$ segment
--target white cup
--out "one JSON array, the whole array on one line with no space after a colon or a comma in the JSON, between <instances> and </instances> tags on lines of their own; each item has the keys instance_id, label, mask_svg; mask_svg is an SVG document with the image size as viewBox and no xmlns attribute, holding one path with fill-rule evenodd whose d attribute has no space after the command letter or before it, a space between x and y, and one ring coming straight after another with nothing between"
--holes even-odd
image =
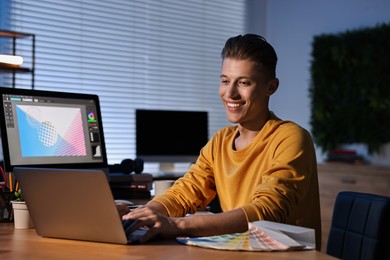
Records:
<instances>
[{"instance_id":1,"label":"white cup","mask_svg":"<svg viewBox=\"0 0 390 260\"><path fill-rule=\"evenodd\" d=\"M154 186L155 196L164 194L164 192L168 189L174 184L174 180L157 180L159 181L154 181Z\"/></svg>"}]
</instances>

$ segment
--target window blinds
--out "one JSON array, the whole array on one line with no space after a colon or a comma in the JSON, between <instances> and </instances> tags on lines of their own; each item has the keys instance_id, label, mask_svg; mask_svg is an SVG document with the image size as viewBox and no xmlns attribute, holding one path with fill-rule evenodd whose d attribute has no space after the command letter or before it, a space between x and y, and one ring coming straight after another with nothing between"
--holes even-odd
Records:
<instances>
[{"instance_id":1,"label":"window blinds","mask_svg":"<svg viewBox=\"0 0 390 260\"><path fill-rule=\"evenodd\" d=\"M7 29L36 34L36 56L35 89L45 90L88 93L99 95L102 109L105 138L109 163L116 163L125 158L135 158L135 109L142 108L209 111L209 137L218 129L228 124L218 93L219 79L221 62L220 53L226 38L243 33L245 22L245 1L229 0L166 0L162 1L152 0L70 0L66 1L48 0L8 0ZM30 88L28 75L18 75L16 85L20 88ZM168 117L165 125L155 127L175 127Z\"/></svg>"}]
</instances>

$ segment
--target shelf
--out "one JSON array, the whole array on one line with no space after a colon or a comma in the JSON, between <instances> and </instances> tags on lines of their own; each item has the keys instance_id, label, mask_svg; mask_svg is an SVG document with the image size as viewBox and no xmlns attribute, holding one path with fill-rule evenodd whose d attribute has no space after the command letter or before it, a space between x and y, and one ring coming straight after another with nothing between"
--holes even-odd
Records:
<instances>
[{"instance_id":1,"label":"shelf","mask_svg":"<svg viewBox=\"0 0 390 260\"><path fill-rule=\"evenodd\" d=\"M0 63L0 71L9 72L25 72L27 73L32 72L32 69L31 69L27 67L22 67L15 65L8 64L4 64Z\"/></svg>"},{"instance_id":2,"label":"shelf","mask_svg":"<svg viewBox=\"0 0 390 260\"><path fill-rule=\"evenodd\" d=\"M25 66L13 65L0 62L0 73L12 73L12 87L15 88L16 80L16 74L21 73L31 73L31 88L34 89L35 73L35 36L34 34L18 32L5 30L0 30L0 36L12 39L10 43L12 47L10 55L16 55L18 50L17 45L17 39L26 38L31 38L31 56L27 56L31 58L31 63L30 61L31 66L27 67Z\"/></svg>"},{"instance_id":3,"label":"shelf","mask_svg":"<svg viewBox=\"0 0 390 260\"><path fill-rule=\"evenodd\" d=\"M4 30L1 30L0 33L0 37L18 38L22 38L27 37L34 36L33 34L17 32Z\"/></svg>"}]
</instances>

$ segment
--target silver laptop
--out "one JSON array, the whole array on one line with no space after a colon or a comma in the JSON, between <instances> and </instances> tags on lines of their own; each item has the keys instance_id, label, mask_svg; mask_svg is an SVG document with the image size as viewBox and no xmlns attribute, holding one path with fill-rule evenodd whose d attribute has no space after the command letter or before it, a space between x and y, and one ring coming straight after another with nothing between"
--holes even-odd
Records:
<instances>
[{"instance_id":1,"label":"silver laptop","mask_svg":"<svg viewBox=\"0 0 390 260\"><path fill-rule=\"evenodd\" d=\"M146 232L139 229L127 236L111 192L106 175L102 170L33 168L27 167L15 167L14 172L15 176L18 181L38 235L47 237L91 241L121 244L127 244L135 242Z\"/></svg>"}]
</instances>

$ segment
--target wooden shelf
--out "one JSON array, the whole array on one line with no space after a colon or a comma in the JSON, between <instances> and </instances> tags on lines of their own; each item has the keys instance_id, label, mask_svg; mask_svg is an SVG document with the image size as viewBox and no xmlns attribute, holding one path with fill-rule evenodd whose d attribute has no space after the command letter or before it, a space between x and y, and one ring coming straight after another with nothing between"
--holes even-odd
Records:
<instances>
[{"instance_id":1,"label":"wooden shelf","mask_svg":"<svg viewBox=\"0 0 390 260\"><path fill-rule=\"evenodd\" d=\"M33 36L33 34L17 32L13 31L1 30L0 33L0 37L18 38L21 38Z\"/></svg>"},{"instance_id":2,"label":"wooden shelf","mask_svg":"<svg viewBox=\"0 0 390 260\"><path fill-rule=\"evenodd\" d=\"M12 73L12 87L15 88L16 80L16 74L21 73L31 73L31 88L34 89L35 79L35 35L30 33L15 32L15 31L0 30L0 37L5 37L10 39L12 46L10 55L16 55L17 49L18 51L17 44L17 39L26 38L31 38L31 62L29 67L13 65L10 64L0 63L0 73Z\"/></svg>"},{"instance_id":3,"label":"wooden shelf","mask_svg":"<svg viewBox=\"0 0 390 260\"><path fill-rule=\"evenodd\" d=\"M0 63L0 71L9 72L13 73L14 72L23 72L27 73L32 72L32 69L27 67L22 67L8 64L4 64Z\"/></svg>"}]
</instances>

